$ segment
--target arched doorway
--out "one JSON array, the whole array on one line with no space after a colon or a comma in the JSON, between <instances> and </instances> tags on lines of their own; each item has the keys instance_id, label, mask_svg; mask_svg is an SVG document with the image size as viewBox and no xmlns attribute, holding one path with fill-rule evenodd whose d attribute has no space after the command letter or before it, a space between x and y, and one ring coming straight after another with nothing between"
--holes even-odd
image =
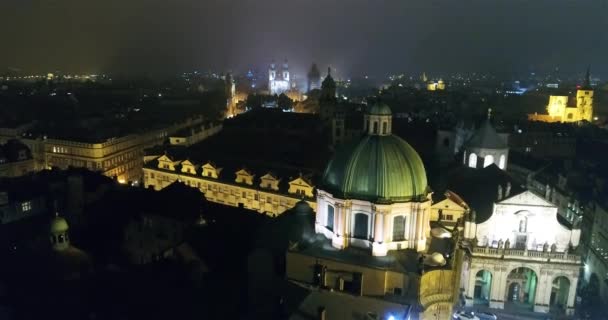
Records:
<instances>
[{"instance_id":1,"label":"arched doorway","mask_svg":"<svg viewBox=\"0 0 608 320\"><path fill-rule=\"evenodd\" d=\"M369 224L367 215L363 213L357 213L354 217L354 225L353 236L354 238L363 239L368 239L368 226Z\"/></svg>"},{"instance_id":2,"label":"arched doorway","mask_svg":"<svg viewBox=\"0 0 608 320\"><path fill-rule=\"evenodd\" d=\"M507 278L507 290L505 300L506 302L505 307L509 306L521 309L532 309L534 305L535 297L537 286L538 278L536 274L532 269L525 267L519 267L510 272Z\"/></svg>"},{"instance_id":3,"label":"arched doorway","mask_svg":"<svg viewBox=\"0 0 608 320\"><path fill-rule=\"evenodd\" d=\"M489 305L491 293L492 279L492 275L490 271L485 270L481 270L477 272L475 280L474 297L474 304Z\"/></svg>"},{"instance_id":4,"label":"arched doorway","mask_svg":"<svg viewBox=\"0 0 608 320\"><path fill-rule=\"evenodd\" d=\"M550 306L555 309L562 311L567 310L568 299L570 288L570 283L569 279L564 276L559 276L554 279L552 285L550 300Z\"/></svg>"}]
</instances>

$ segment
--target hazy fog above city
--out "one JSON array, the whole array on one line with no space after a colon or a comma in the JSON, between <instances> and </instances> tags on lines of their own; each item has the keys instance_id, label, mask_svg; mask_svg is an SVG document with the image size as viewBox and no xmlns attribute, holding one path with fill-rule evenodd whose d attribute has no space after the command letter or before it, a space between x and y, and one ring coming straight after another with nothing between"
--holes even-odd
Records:
<instances>
[{"instance_id":1,"label":"hazy fog above city","mask_svg":"<svg viewBox=\"0 0 608 320\"><path fill-rule=\"evenodd\" d=\"M565 71L579 72L590 64L598 75L607 72L604 61L608 54L608 2L604 0L567 1L563 0L496 0L373 1L367 0L174 0L116 0L94 1L70 0L7 0L0 3L0 26L3 31L3 47L0 51L0 68L12 68L35 72L58 70L69 72L177 72L196 69L228 70L241 71L251 67L262 67L273 59L281 61L287 57L295 73L303 73L313 61L321 65L331 65L344 75L350 76L363 74L382 75L392 72L442 72L463 71L522 72L559 67Z\"/></svg>"}]
</instances>

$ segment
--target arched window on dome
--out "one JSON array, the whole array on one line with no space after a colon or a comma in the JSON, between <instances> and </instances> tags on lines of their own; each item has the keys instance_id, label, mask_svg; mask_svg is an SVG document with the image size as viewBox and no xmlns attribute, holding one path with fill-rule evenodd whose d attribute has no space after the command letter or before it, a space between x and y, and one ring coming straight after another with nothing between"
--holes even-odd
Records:
<instances>
[{"instance_id":1,"label":"arched window on dome","mask_svg":"<svg viewBox=\"0 0 608 320\"><path fill-rule=\"evenodd\" d=\"M368 234L369 220L367 215L363 213L358 213L354 215L354 228L353 237L355 238L368 240Z\"/></svg>"},{"instance_id":2,"label":"arched window on dome","mask_svg":"<svg viewBox=\"0 0 608 320\"><path fill-rule=\"evenodd\" d=\"M484 168L494 163L494 157L491 155L486 155L484 159L484 164L483 166Z\"/></svg>"},{"instance_id":3,"label":"arched window on dome","mask_svg":"<svg viewBox=\"0 0 608 320\"><path fill-rule=\"evenodd\" d=\"M388 122L384 121L382 124L382 134L387 134L388 128Z\"/></svg>"},{"instance_id":4,"label":"arched window on dome","mask_svg":"<svg viewBox=\"0 0 608 320\"><path fill-rule=\"evenodd\" d=\"M374 121L373 126L373 134L378 134L378 122L376 121Z\"/></svg>"},{"instance_id":5,"label":"arched window on dome","mask_svg":"<svg viewBox=\"0 0 608 320\"><path fill-rule=\"evenodd\" d=\"M326 228L333 231L334 227L334 207L330 205L328 205L327 208L327 213Z\"/></svg>"},{"instance_id":6,"label":"arched window on dome","mask_svg":"<svg viewBox=\"0 0 608 320\"><path fill-rule=\"evenodd\" d=\"M405 234L405 229L406 220L405 216L397 216L393 218L393 227L392 240L395 241L402 241L406 239Z\"/></svg>"},{"instance_id":7,"label":"arched window on dome","mask_svg":"<svg viewBox=\"0 0 608 320\"><path fill-rule=\"evenodd\" d=\"M469 156L469 167L474 168L478 167L477 166L477 155L475 153L471 153Z\"/></svg>"},{"instance_id":8,"label":"arched window on dome","mask_svg":"<svg viewBox=\"0 0 608 320\"><path fill-rule=\"evenodd\" d=\"M506 161L506 157L504 154L500 156L499 161L499 168L504 170L505 168Z\"/></svg>"}]
</instances>

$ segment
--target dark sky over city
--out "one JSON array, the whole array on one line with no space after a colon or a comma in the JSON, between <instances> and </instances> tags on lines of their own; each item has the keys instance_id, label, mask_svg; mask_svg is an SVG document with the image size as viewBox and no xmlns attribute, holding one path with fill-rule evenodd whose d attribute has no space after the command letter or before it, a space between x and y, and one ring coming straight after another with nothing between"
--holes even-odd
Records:
<instances>
[{"instance_id":1,"label":"dark sky over city","mask_svg":"<svg viewBox=\"0 0 608 320\"><path fill-rule=\"evenodd\" d=\"M282 60L287 56L296 72L302 73L314 61L321 66L332 65L343 75L352 76L364 74L383 75L389 72L516 71L551 69L558 66L567 71L580 70L591 64L595 72L608 72L608 0L464 0L391 0L170 0L5 0L0 2L0 25L4 31L0 67L11 67L34 72L58 70L69 72L177 72L199 69L243 71L250 66L263 67L273 59Z\"/></svg>"}]
</instances>

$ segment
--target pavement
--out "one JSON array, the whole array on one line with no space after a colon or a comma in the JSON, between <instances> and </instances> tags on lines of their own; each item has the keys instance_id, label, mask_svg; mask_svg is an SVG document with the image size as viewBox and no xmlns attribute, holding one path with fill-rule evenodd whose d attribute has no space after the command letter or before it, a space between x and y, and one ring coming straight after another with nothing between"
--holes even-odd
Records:
<instances>
[{"instance_id":1,"label":"pavement","mask_svg":"<svg viewBox=\"0 0 608 320\"><path fill-rule=\"evenodd\" d=\"M495 309L484 306L477 306L472 307L465 307L458 310L463 310L477 312L489 312L497 315L498 319L511 320L535 320L539 319L544 320L548 319L557 320L571 320L576 318L563 315L559 315L540 313L519 309L520 308Z\"/></svg>"}]
</instances>

